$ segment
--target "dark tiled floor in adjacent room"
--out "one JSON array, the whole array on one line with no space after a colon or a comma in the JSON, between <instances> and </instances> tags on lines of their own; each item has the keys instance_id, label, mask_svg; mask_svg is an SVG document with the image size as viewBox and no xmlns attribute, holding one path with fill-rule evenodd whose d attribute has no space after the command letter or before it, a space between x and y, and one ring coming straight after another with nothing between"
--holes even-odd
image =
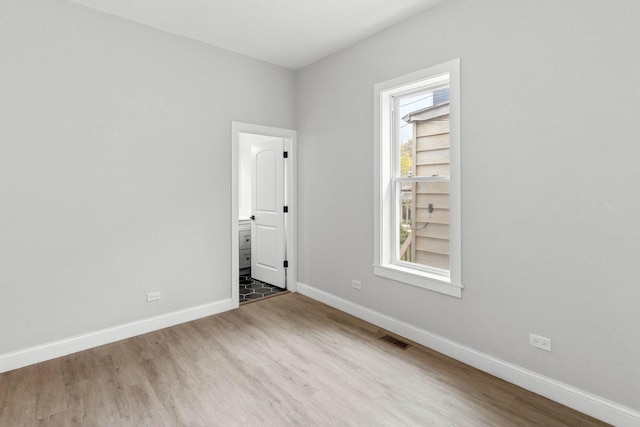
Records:
<instances>
[{"instance_id":1,"label":"dark tiled floor in adjacent room","mask_svg":"<svg viewBox=\"0 0 640 427\"><path fill-rule=\"evenodd\" d=\"M240 304L284 292L285 290L271 285L267 283L254 279L249 276L240 276L240 281L239 300Z\"/></svg>"}]
</instances>

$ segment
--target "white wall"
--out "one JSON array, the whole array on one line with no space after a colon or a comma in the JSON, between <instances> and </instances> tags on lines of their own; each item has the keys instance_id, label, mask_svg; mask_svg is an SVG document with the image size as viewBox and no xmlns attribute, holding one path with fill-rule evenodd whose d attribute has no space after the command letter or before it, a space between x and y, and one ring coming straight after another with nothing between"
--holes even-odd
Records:
<instances>
[{"instance_id":1,"label":"white wall","mask_svg":"<svg viewBox=\"0 0 640 427\"><path fill-rule=\"evenodd\" d=\"M294 129L294 79L291 71L136 24L60 0L2 0L0 8L0 354L168 312L231 298L230 267L230 124L232 120ZM162 300L152 303L144 302L146 291L162 291Z\"/></svg>"},{"instance_id":2,"label":"white wall","mask_svg":"<svg viewBox=\"0 0 640 427\"><path fill-rule=\"evenodd\" d=\"M547 0L532 2L501 0L450 0L436 8L307 67L298 73L299 185L299 281L494 356L635 409L640 409L640 328L639 313L640 195L640 119L640 54L639 3L635 1ZM438 63L461 57L462 111L463 296L460 300L373 276L373 84ZM552 354L528 346L529 331L553 339ZM351 278L362 281L363 291L351 289Z\"/></svg>"}]
</instances>

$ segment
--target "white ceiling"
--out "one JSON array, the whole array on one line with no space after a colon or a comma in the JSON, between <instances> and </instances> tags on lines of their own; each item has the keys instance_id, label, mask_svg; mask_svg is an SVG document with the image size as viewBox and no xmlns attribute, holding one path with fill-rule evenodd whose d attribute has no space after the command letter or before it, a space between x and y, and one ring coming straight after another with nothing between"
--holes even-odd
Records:
<instances>
[{"instance_id":1,"label":"white ceiling","mask_svg":"<svg viewBox=\"0 0 640 427\"><path fill-rule=\"evenodd\" d=\"M83 5L153 27L276 64L293 69L298 69L438 4L445 0L70 0Z\"/></svg>"}]
</instances>

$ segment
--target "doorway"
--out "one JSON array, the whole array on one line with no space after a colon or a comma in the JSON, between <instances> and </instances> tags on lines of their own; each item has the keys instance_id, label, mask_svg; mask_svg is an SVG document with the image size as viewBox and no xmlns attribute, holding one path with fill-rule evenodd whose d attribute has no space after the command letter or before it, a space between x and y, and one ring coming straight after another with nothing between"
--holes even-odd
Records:
<instances>
[{"instance_id":1,"label":"doorway","mask_svg":"<svg viewBox=\"0 0 640 427\"><path fill-rule=\"evenodd\" d=\"M286 129L236 122L232 122L231 213L231 251L232 255L231 270L231 295L236 307L243 301L261 297L260 292L270 296L283 288L295 293L297 284L296 263L296 147L296 131ZM241 278L244 285L240 290Z\"/></svg>"}]
</instances>

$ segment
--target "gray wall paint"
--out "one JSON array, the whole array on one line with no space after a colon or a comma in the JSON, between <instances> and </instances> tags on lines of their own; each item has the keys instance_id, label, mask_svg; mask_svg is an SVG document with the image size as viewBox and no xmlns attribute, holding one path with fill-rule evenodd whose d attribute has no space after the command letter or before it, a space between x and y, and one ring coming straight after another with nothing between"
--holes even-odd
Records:
<instances>
[{"instance_id":1,"label":"gray wall paint","mask_svg":"<svg viewBox=\"0 0 640 427\"><path fill-rule=\"evenodd\" d=\"M288 70L139 25L60 0L2 0L0 8L0 354L51 341L230 297L230 122L234 120L290 128L295 128L294 74ZM162 300L152 303L144 302L147 291L162 291Z\"/></svg>"},{"instance_id":2,"label":"gray wall paint","mask_svg":"<svg viewBox=\"0 0 640 427\"><path fill-rule=\"evenodd\" d=\"M551 0L531 2L504 0L450 0L436 8L307 67L298 73L299 187L299 281L500 358L628 406L640 410L640 334L638 268L640 249L640 166L640 119L640 54L639 3L635 1ZM463 281L466 287L460 300L373 276L373 84L438 63L461 57L462 99L462 127ZM528 332L553 338L552 354L528 346ZM363 281L363 291L351 289L351 278Z\"/></svg>"},{"instance_id":3,"label":"gray wall paint","mask_svg":"<svg viewBox=\"0 0 640 427\"><path fill-rule=\"evenodd\" d=\"M440 7L299 71L297 95L292 72L57 0L3 0L0 9L0 354L107 327L229 297L229 222L230 120L293 128L300 128L299 203L300 281L498 357L640 410L640 359L636 257L640 252L638 136L640 34L636 22L640 7L635 1L542 1L534 2L450 0ZM457 57L462 58L463 255L464 295L461 301L372 276L373 215L372 88L375 83ZM529 331L553 338L554 352L549 354L526 345ZM144 293L154 290L164 293L160 302L145 304ZM349 287L352 277L364 282L361 293Z\"/></svg>"}]
</instances>

